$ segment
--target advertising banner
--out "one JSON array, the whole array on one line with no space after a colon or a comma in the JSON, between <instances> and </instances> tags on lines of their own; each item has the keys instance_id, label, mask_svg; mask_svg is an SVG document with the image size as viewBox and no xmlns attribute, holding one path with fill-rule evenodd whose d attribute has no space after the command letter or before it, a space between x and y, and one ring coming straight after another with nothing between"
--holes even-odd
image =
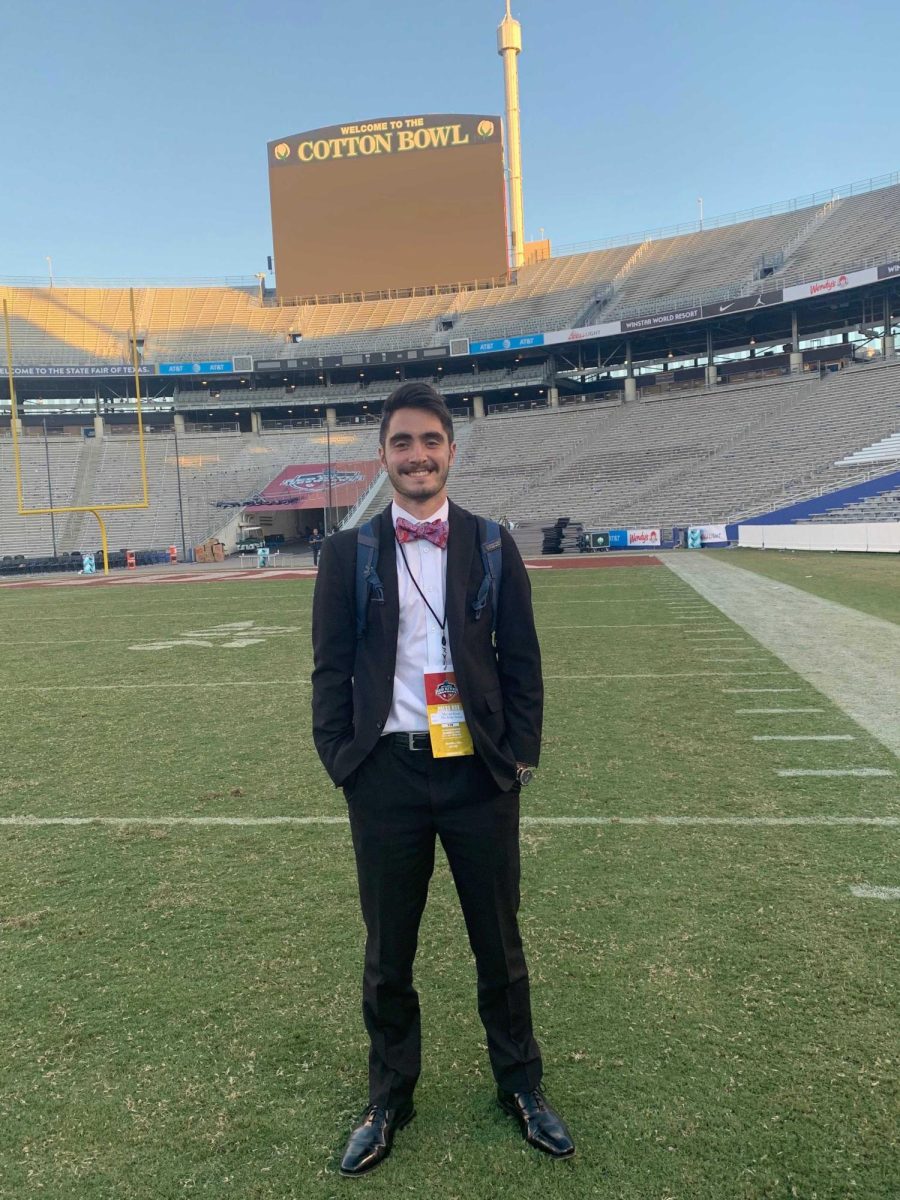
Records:
<instances>
[{"instance_id":1,"label":"advertising banner","mask_svg":"<svg viewBox=\"0 0 900 1200\"><path fill-rule=\"evenodd\" d=\"M628 531L623 529L609 531L609 544L610 548L627 548L629 544L628 539Z\"/></svg>"},{"instance_id":2,"label":"advertising banner","mask_svg":"<svg viewBox=\"0 0 900 1200\"><path fill-rule=\"evenodd\" d=\"M890 278L900 277L900 259L883 265L877 268L877 275L879 280Z\"/></svg>"},{"instance_id":3,"label":"advertising banner","mask_svg":"<svg viewBox=\"0 0 900 1200\"><path fill-rule=\"evenodd\" d=\"M877 281L879 277L878 268L874 267L853 272L840 274L824 279L788 287L784 289L783 296L785 302L816 297L823 294L828 294L860 286Z\"/></svg>"},{"instance_id":4,"label":"advertising banner","mask_svg":"<svg viewBox=\"0 0 900 1200\"><path fill-rule=\"evenodd\" d=\"M701 314L704 318L722 316L751 311L782 303L784 298L782 288L759 294L735 298L735 299L702 306Z\"/></svg>"},{"instance_id":5,"label":"advertising banner","mask_svg":"<svg viewBox=\"0 0 900 1200\"><path fill-rule=\"evenodd\" d=\"M134 368L130 365L107 365L98 363L90 365L50 366L20 366L14 364L13 370L15 378L89 378L106 376L123 377L134 377ZM139 376L150 376L156 373L155 366L138 366ZM9 374L5 361L0 367L0 377L5 377Z\"/></svg>"},{"instance_id":6,"label":"advertising banner","mask_svg":"<svg viewBox=\"0 0 900 1200\"><path fill-rule=\"evenodd\" d=\"M656 529L640 529L627 531L628 547L636 546L659 547L661 543L660 531L657 527Z\"/></svg>"},{"instance_id":7,"label":"advertising banner","mask_svg":"<svg viewBox=\"0 0 900 1200\"><path fill-rule=\"evenodd\" d=\"M652 314L651 315L626 319L621 321L621 332L624 333L651 329L698 320L702 315L702 310L699 305L686 309L675 311Z\"/></svg>"},{"instance_id":8,"label":"advertising banner","mask_svg":"<svg viewBox=\"0 0 900 1200\"><path fill-rule=\"evenodd\" d=\"M469 349L470 354L480 354L512 350L531 347L538 347L545 344L545 335L541 333L519 336L507 338L470 342Z\"/></svg>"},{"instance_id":9,"label":"advertising banner","mask_svg":"<svg viewBox=\"0 0 900 1200\"><path fill-rule=\"evenodd\" d=\"M621 322L617 320L609 322L585 326L579 328L550 331L543 334L543 344L547 345L582 341L588 339L609 336L615 336L621 332Z\"/></svg>"},{"instance_id":10,"label":"advertising banner","mask_svg":"<svg viewBox=\"0 0 900 1200\"><path fill-rule=\"evenodd\" d=\"M222 360L218 361L169 363L159 363L158 370L159 375L190 375L226 373L234 373L234 368L232 360Z\"/></svg>"},{"instance_id":11,"label":"advertising banner","mask_svg":"<svg viewBox=\"0 0 900 1200\"><path fill-rule=\"evenodd\" d=\"M354 504L373 481L381 468L377 460L360 460L331 465L329 493L329 471L327 463L293 465L286 468L266 486L255 500L246 507L248 512L262 512L268 509L315 509L327 507L340 508Z\"/></svg>"},{"instance_id":12,"label":"advertising banner","mask_svg":"<svg viewBox=\"0 0 900 1200\"><path fill-rule=\"evenodd\" d=\"M689 545L692 534L696 534L699 539L699 544L704 545L722 544L728 541L725 524L717 524L715 525L695 526L689 527L688 531Z\"/></svg>"}]
</instances>

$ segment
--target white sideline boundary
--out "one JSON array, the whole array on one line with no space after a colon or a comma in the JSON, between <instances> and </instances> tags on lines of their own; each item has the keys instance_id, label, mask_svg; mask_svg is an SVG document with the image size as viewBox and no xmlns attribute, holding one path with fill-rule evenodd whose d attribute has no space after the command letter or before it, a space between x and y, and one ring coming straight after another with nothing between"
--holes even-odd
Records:
<instances>
[{"instance_id":1,"label":"white sideline boundary","mask_svg":"<svg viewBox=\"0 0 900 1200\"><path fill-rule=\"evenodd\" d=\"M900 828L900 816L873 817L855 816L800 816L782 817L760 816L676 816L647 815L643 816L601 816L521 817L521 826L534 827L565 828L576 826L618 826L711 827L834 827L855 826L885 828ZM344 816L202 817L176 816L134 817L97 816L43 817L20 815L0 818L0 826L8 827L89 826L134 826L145 827L194 826L199 827L348 826L348 818Z\"/></svg>"}]
</instances>

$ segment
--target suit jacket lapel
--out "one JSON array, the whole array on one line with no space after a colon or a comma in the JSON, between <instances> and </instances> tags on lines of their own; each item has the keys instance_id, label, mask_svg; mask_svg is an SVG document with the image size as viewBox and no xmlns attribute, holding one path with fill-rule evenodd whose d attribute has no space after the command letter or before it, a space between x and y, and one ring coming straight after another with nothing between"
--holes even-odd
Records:
<instances>
[{"instance_id":1,"label":"suit jacket lapel","mask_svg":"<svg viewBox=\"0 0 900 1200\"><path fill-rule=\"evenodd\" d=\"M449 505L449 537L447 550L446 597L446 608L451 654L456 662L457 656L457 646L461 645L466 617L465 608L467 585L470 572L477 525L474 518L451 501Z\"/></svg>"},{"instance_id":2,"label":"suit jacket lapel","mask_svg":"<svg viewBox=\"0 0 900 1200\"><path fill-rule=\"evenodd\" d=\"M378 518L381 523L379 534L379 562L378 569L384 588L384 628L388 651L393 663L396 653L396 647L399 628L399 600L396 543L392 518L392 506L390 502Z\"/></svg>"}]
</instances>

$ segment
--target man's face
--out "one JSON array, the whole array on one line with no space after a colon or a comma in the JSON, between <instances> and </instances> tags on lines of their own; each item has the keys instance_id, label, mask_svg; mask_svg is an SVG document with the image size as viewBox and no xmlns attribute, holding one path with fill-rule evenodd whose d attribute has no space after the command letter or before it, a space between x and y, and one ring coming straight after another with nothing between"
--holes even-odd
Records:
<instances>
[{"instance_id":1,"label":"man's face","mask_svg":"<svg viewBox=\"0 0 900 1200\"><path fill-rule=\"evenodd\" d=\"M434 413L414 408L401 408L392 415L387 430L384 444L379 447L379 457L388 474L399 503L413 514L427 516L441 506L446 494L446 481L456 453L456 443L451 444L440 420ZM419 513L418 508L428 510Z\"/></svg>"}]
</instances>

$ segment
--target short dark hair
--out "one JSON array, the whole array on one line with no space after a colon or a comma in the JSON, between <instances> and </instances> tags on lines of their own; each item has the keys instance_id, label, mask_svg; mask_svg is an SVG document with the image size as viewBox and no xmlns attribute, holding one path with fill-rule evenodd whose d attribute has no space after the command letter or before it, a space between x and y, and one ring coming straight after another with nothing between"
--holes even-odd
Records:
<instances>
[{"instance_id":1,"label":"short dark hair","mask_svg":"<svg viewBox=\"0 0 900 1200\"><path fill-rule=\"evenodd\" d=\"M393 414L400 409L413 408L431 412L439 418L451 444L454 440L452 417L443 396L430 384L424 381L408 381L395 388L384 403L379 433L380 445L384 445L390 420Z\"/></svg>"}]
</instances>

